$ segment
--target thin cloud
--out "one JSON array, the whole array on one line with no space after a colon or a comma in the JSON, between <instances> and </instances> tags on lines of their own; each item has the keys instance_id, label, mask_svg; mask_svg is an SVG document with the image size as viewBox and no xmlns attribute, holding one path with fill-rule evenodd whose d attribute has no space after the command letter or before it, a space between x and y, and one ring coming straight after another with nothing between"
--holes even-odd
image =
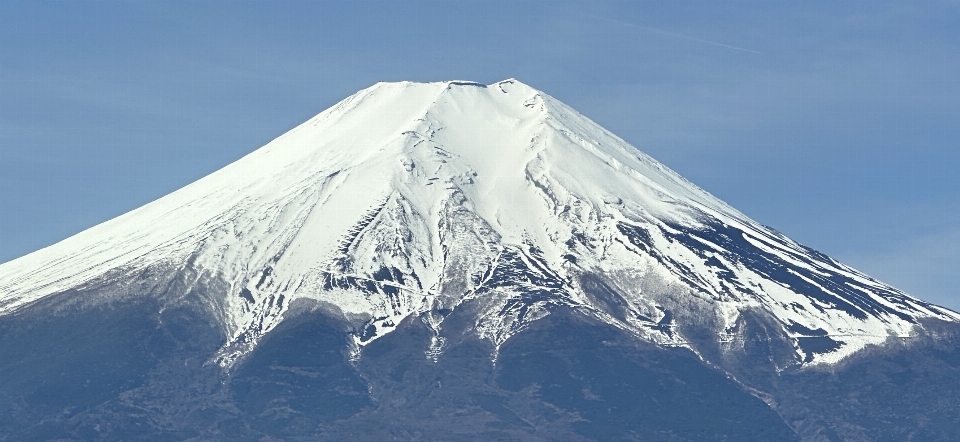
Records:
<instances>
[{"instance_id":1,"label":"thin cloud","mask_svg":"<svg viewBox=\"0 0 960 442\"><path fill-rule=\"evenodd\" d=\"M892 285L926 301L936 303L960 312L960 302L957 298L957 291L954 282L957 267L956 263L960 260L960 228L953 228L945 231L936 231L901 245L892 250L858 253L851 256L848 263L872 276Z\"/></svg>"},{"instance_id":2,"label":"thin cloud","mask_svg":"<svg viewBox=\"0 0 960 442\"><path fill-rule=\"evenodd\" d=\"M593 19L604 21L647 31L671 37L705 44L717 47L757 54L763 54L762 52L746 48L731 45L716 41L708 40L651 27L609 18L594 16Z\"/></svg>"}]
</instances>

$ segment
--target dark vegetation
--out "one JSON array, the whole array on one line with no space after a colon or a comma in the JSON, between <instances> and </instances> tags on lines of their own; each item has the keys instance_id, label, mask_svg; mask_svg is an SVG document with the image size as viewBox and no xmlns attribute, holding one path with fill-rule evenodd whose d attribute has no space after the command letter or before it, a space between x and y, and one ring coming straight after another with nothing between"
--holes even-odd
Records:
<instances>
[{"instance_id":1,"label":"dark vegetation","mask_svg":"<svg viewBox=\"0 0 960 442\"><path fill-rule=\"evenodd\" d=\"M348 326L312 305L303 303L228 375L209 362L225 339L208 315L193 307L161 306L157 301L119 302L50 314L59 300L52 298L17 314L0 318L0 440L606 440L673 441L897 440L953 440L960 425L960 353L955 338L897 345L868 352L833 371L785 371L778 375L761 362L777 348L777 335L767 335L759 318L743 325L752 337L744 357L719 362L744 382L764 393L746 387L684 349L663 348L644 343L563 307L506 342L500 349L496 364L491 363L492 346L465 332L473 323L470 303L449 313L442 326L449 341L436 364L424 354L433 333L417 318L408 318L397 330L370 343L356 362L349 359ZM608 287L597 287L595 296L604 297L612 311L618 310L617 299Z\"/></svg>"}]
</instances>

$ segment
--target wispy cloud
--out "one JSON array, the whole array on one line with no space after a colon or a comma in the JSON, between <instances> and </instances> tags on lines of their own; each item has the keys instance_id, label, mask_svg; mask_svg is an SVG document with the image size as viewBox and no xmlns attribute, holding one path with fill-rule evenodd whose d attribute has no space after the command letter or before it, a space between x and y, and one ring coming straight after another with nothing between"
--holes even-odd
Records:
<instances>
[{"instance_id":1,"label":"wispy cloud","mask_svg":"<svg viewBox=\"0 0 960 442\"><path fill-rule=\"evenodd\" d=\"M762 52L737 46L731 45L716 41L704 39L692 36L669 31L620 20L611 19L606 17L592 16L593 19L628 27L634 28L666 36L700 43L717 47L740 51L757 54L763 54Z\"/></svg>"},{"instance_id":2,"label":"wispy cloud","mask_svg":"<svg viewBox=\"0 0 960 442\"><path fill-rule=\"evenodd\" d=\"M936 232L915 239L892 250L855 254L847 260L851 265L924 300L936 303L960 311L960 300L958 300L955 280L957 264L960 260L960 228L954 228L946 231Z\"/></svg>"}]
</instances>

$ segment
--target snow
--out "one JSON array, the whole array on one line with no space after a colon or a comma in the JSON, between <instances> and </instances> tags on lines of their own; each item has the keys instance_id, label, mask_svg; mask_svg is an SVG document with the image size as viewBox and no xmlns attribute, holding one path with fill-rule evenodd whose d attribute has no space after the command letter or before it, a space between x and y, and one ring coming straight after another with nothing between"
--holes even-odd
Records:
<instances>
[{"instance_id":1,"label":"snow","mask_svg":"<svg viewBox=\"0 0 960 442\"><path fill-rule=\"evenodd\" d=\"M919 318L960 319L960 315L941 308L930 310L926 304L837 262L812 255L798 244L753 221L559 101L512 78L490 85L461 81L426 83L379 83L349 97L232 164L165 197L39 251L0 265L0 315L10 314L42 298L97 280L112 271L166 266L189 261L202 272L228 281L232 292L222 294L225 306L222 320L238 344L223 350L222 359L227 366L279 323L291 301L299 297L327 302L352 318L365 318L377 332L370 340L355 340L361 346L388 332L404 318L480 298L487 306L477 320L477 333L498 345L546 312L545 303L576 303L605 321L659 344L687 345L679 334L664 332L642 319L619 319L577 292L576 275L589 272L661 279L709 301L721 323L717 333L721 340L744 309L761 309L783 324L824 330L843 344L838 350L814 355L813 363L833 364L865 346L916 333ZM798 292L704 237L692 236L697 248L674 238L720 225L742 232L744 241L769 258L788 264L795 275L827 295L845 297L811 278L842 278L878 310L862 316ZM539 287L557 296L551 301L523 301L523 290L485 287L479 275L492 274L506 249L527 251L519 254L521 265L537 278L559 281L563 288ZM627 307L635 314L659 312L664 308L649 293L630 294ZM644 228L651 235L649 245L632 244L618 226L625 224ZM438 358L443 346L442 318L428 317L436 336L427 357ZM403 282L373 277L392 268ZM522 301L531 309L510 309ZM888 312L899 309L910 321ZM236 295L246 289L253 300ZM798 345L798 359L806 356Z\"/></svg>"}]
</instances>

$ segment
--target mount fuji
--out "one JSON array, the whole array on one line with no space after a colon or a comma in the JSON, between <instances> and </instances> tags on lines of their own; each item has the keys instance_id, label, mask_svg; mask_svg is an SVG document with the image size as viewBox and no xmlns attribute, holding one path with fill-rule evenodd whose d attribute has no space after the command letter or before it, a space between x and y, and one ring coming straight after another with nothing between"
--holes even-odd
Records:
<instances>
[{"instance_id":1,"label":"mount fuji","mask_svg":"<svg viewBox=\"0 0 960 442\"><path fill-rule=\"evenodd\" d=\"M245 157L165 197L39 251L0 265L0 428L0 440L116 440L164 438L182 440L949 440L960 426L960 314L917 299L757 223L549 95L512 79L488 85L468 81L379 83L349 97Z\"/></svg>"}]
</instances>

